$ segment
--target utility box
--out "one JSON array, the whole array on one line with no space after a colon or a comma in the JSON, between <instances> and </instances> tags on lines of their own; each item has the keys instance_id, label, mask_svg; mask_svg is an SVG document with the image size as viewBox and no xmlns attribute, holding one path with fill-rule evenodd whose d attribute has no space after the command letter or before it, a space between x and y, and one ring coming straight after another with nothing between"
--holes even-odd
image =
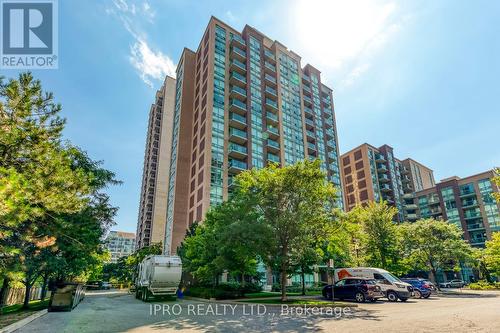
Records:
<instances>
[{"instance_id":1,"label":"utility box","mask_svg":"<svg viewBox=\"0 0 500 333\"><path fill-rule=\"evenodd\" d=\"M64 283L56 285L55 290L51 294L48 309L49 312L56 311L70 311L80 303L83 299L85 295L85 288L83 284L73 283Z\"/></svg>"}]
</instances>

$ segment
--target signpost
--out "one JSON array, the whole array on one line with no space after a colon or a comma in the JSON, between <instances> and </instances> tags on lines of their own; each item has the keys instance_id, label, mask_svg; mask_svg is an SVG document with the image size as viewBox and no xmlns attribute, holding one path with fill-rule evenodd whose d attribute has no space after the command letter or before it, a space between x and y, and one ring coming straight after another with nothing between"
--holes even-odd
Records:
<instances>
[{"instance_id":1,"label":"signpost","mask_svg":"<svg viewBox=\"0 0 500 333\"><path fill-rule=\"evenodd\" d=\"M332 282L332 303L334 303L334 287L335 283L334 276L334 261L333 259L329 259L329 266L331 270Z\"/></svg>"}]
</instances>

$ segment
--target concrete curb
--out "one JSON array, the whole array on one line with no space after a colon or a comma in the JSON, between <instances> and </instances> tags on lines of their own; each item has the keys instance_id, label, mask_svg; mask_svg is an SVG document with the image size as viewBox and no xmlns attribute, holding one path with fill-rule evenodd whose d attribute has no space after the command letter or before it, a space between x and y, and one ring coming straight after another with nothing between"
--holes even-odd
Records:
<instances>
[{"instance_id":1,"label":"concrete curb","mask_svg":"<svg viewBox=\"0 0 500 333\"><path fill-rule=\"evenodd\" d=\"M47 309L45 309L37 312L23 319L5 327L1 329L0 328L0 333L10 333L15 331L25 326L29 323L43 316L48 313Z\"/></svg>"}]
</instances>

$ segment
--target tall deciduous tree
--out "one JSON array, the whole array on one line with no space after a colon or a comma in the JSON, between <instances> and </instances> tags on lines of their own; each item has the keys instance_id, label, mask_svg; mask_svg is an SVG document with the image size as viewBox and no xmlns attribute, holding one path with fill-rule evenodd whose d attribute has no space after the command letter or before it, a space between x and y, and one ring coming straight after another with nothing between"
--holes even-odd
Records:
<instances>
[{"instance_id":1,"label":"tall deciduous tree","mask_svg":"<svg viewBox=\"0 0 500 333\"><path fill-rule=\"evenodd\" d=\"M287 299L286 289L287 279L292 264L293 254L293 249L302 249L324 236L325 227L333 222L331 218L336 196L336 192L334 186L326 180L325 174L320 170L320 160L310 161L305 160L282 168L275 164L263 169L253 169L238 176L240 186L240 193L251 202L255 204L256 210L261 216L261 220L265 227L266 235L262 235L270 240L269 244L261 250L261 256L265 263L272 268L275 264L280 275L282 295L281 296L282 302Z\"/></svg>"},{"instance_id":2,"label":"tall deciduous tree","mask_svg":"<svg viewBox=\"0 0 500 333\"><path fill-rule=\"evenodd\" d=\"M471 260L472 256L472 248L462 237L462 231L455 225L442 220L428 219L424 219L411 223L406 223L401 225L405 252L415 264L425 267L431 271L433 282L436 282L436 274L438 269L453 269L458 267L459 263Z\"/></svg>"},{"instance_id":3,"label":"tall deciduous tree","mask_svg":"<svg viewBox=\"0 0 500 333\"><path fill-rule=\"evenodd\" d=\"M498 277L496 279L500 278L500 232L494 232L492 235L492 239L485 243L486 246L484 250L484 257L487 268Z\"/></svg>"}]
</instances>

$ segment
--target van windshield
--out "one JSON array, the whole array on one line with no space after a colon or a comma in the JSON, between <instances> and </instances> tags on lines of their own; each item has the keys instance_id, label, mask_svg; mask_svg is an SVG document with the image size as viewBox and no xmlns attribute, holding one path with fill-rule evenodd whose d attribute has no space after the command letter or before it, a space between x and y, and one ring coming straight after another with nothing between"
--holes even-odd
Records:
<instances>
[{"instance_id":1,"label":"van windshield","mask_svg":"<svg viewBox=\"0 0 500 333\"><path fill-rule=\"evenodd\" d=\"M381 273L382 276L390 282L392 283L397 282L401 282L401 280L390 273L388 272L384 273Z\"/></svg>"}]
</instances>

